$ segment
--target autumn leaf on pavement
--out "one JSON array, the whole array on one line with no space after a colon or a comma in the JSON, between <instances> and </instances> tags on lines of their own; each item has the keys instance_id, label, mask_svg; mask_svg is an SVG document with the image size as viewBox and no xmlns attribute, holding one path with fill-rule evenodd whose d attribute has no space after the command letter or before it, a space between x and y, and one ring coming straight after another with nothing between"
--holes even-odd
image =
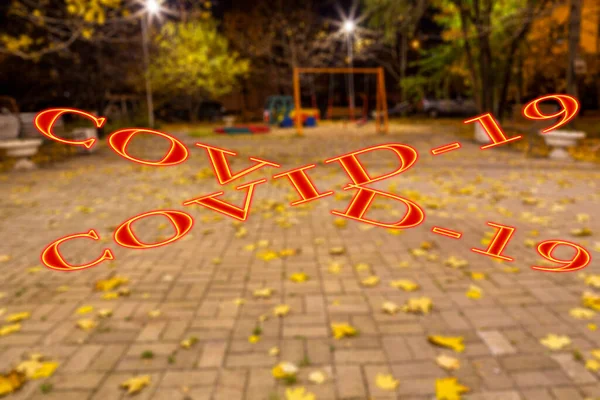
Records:
<instances>
[{"instance_id":1,"label":"autumn leaf on pavement","mask_svg":"<svg viewBox=\"0 0 600 400\"><path fill-rule=\"evenodd\" d=\"M592 310L584 308L574 308L569 311L570 316L577 319L583 320L587 320L591 319L595 316L595 312Z\"/></svg>"},{"instance_id":2,"label":"autumn leaf on pavement","mask_svg":"<svg viewBox=\"0 0 600 400\"><path fill-rule=\"evenodd\" d=\"M585 368L591 371L596 372L600 371L600 361L591 359L586 361Z\"/></svg>"},{"instance_id":3,"label":"autumn leaf on pavement","mask_svg":"<svg viewBox=\"0 0 600 400\"><path fill-rule=\"evenodd\" d=\"M273 367L272 372L273 377L277 379L283 379L293 377L295 377L298 371L298 367L290 362L282 362Z\"/></svg>"},{"instance_id":4,"label":"autumn leaf on pavement","mask_svg":"<svg viewBox=\"0 0 600 400\"><path fill-rule=\"evenodd\" d=\"M394 315L395 314L400 310L400 308L396 303L389 301L387 301L382 304L382 310L386 313Z\"/></svg>"},{"instance_id":5,"label":"autumn leaf on pavement","mask_svg":"<svg viewBox=\"0 0 600 400\"><path fill-rule=\"evenodd\" d=\"M95 287L96 291L104 291L108 292L116 288L121 285L129 282L128 278L123 277L119 276L114 277L106 280L100 280L96 282Z\"/></svg>"},{"instance_id":6,"label":"autumn leaf on pavement","mask_svg":"<svg viewBox=\"0 0 600 400\"><path fill-rule=\"evenodd\" d=\"M5 319L8 322L14 323L19 322L26 319L29 319L31 315L30 312L22 312L20 313L16 313L8 315Z\"/></svg>"},{"instance_id":7,"label":"autumn leaf on pavement","mask_svg":"<svg viewBox=\"0 0 600 400\"><path fill-rule=\"evenodd\" d=\"M574 229L570 232L572 236L579 237L584 237L591 236L594 234L593 233L590 228L586 227L583 228L575 229Z\"/></svg>"},{"instance_id":8,"label":"autumn leaf on pavement","mask_svg":"<svg viewBox=\"0 0 600 400\"><path fill-rule=\"evenodd\" d=\"M276 306L273 310L274 315L281 317L285 316L289 313L290 309L290 306L286 304L283 304Z\"/></svg>"},{"instance_id":9,"label":"autumn leaf on pavement","mask_svg":"<svg viewBox=\"0 0 600 400\"><path fill-rule=\"evenodd\" d=\"M107 292L102 295L102 299L107 300L111 300L118 299L119 297L119 293L117 292Z\"/></svg>"},{"instance_id":10,"label":"autumn leaf on pavement","mask_svg":"<svg viewBox=\"0 0 600 400\"><path fill-rule=\"evenodd\" d=\"M310 381L316 384L321 384L325 382L326 378L325 374L321 371L312 371L314 372L310 373L308 378L309 380Z\"/></svg>"},{"instance_id":11,"label":"autumn leaf on pavement","mask_svg":"<svg viewBox=\"0 0 600 400\"><path fill-rule=\"evenodd\" d=\"M582 305L585 307L598 311L600 311L600 295L597 295L591 292L584 292L582 296Z\"/></svg>"},{"instance_id":12,"label":"autumn leaf on pavement","mask_svg":"<svg viewBox=\"0 0 600 400\"><path fill-rule=\"evenodd\" d=\"M280 349L276 346L269 349L269 355L271 356L275 356L279 355L280 351Z\"/></svg>"},{"instance_id":13,"label":"autumn leaf on pavement","mask_svg":"<svg viewBox=\"0 0 600 400\"><path fill-rule=\"evenodd\" d=\"M474 280L484 280L486 277L485 273L479 272L471 272L471 278Z\"/></svg>"},{"instance_id":14,"label":"autumn leaf on pavement","mask_svg":"<svg viewBox=\"0 0 600 400\"><path fill-rule=\"evenodd\" d=\"M92 312L94 309L94 307L89 305L86 305L81 307L76 310L76 314L83 315Z\"/></svg>"},{"instance_id":15,"label":"autumn leaf on pavement","mask_svg":"<svg viewBox=\"0 0 600 400\"><path fill-rule=\"evenodd\" d=\"M314 394L309 392L303 387L300 387L296 388L287 388L285 393L286 399L284 400L316 400L316 398Z\"/></svg>"},{"instance_id":16,"label":"autumn leaf on pavement","mask_svg":"<svg viewBox=\"0 0 600 400\"><path fill-rule=\"evenodd\" d=\"M298 283L302 283L308 280L309 278L307 274L302 272L300 273L294 273L288 278L293 282Z\"/></svg>"},{"instance_id":17,"label":"autumn leaf on pavement","mask_svg":"<svg viewBox=\"0 0 600 400\"><path fill-rule=\"evenodd\" d=\"M331 323L331 327L334 338L338 340L347 337L355 336L359 333L355 328L350 325L346 323Z\"/></svg>"},{"instance_id":18,"label":"autumn leaf on pavement","mask_svg":"<svg viewBox=\"0 0 600 400\"><path fill-rule=\"evenodd\" d=\"M571 339L567 336L563 336L552 334L548 334L544 339L540 339L540 343L546 347L552 350L559 350L571 344Z\"/></svg>"},{"instance_id":19,"label":"autumn leaf on pavement","mask_svg":"<svg viewBox=\"0 0 600 400\"><path fill-rule=\"evenodd\" d=\"M252 344L254 344L260 341L261 339L262 338L258 335L252 335L248 337L248 342Z\"/></svg>"},{"instance_id":20,"label":"autumn leaf on pavement","mask_svg":"<svg viewBox=\"0 0 600 400\"><path fill-rule=\"evenodd\" d=\"M329 254L332 255L343 255L345 252L345 248L343 247L332 247L331 249L330 247Z\"/></svg>"},{"instance_id":21,"label":"autumn leaf on pavement","mask_svg":"<svg viewBox=\"0 0 600 400\"><path fill-rule=\"evenodd\" d=\"M390 282L390 286L396 288L401 289L408 292L413 291L415 291L419 289L419 285L414 282L410 280L395 280Z\"/></svg>"},{"instance_id":22,"label":"autumn leaf on pavement","mask_svg":"<svg viewBox=\"0 0 600 400\"><path fill-rule=\"evenodd\" d=\"M591 275L586 277L584 282L585 282L586 285L600 289L600 275Z\"/></svg>"},{"instance_id":23,"label":"autumn leaf on pavement","mask_svg":"<svg viewBox=\"0 0 600 400\"><path fill-rule=\"evenodd\" d=\"M112 316L113 312L111 309L102 309L98 311L98 316L103 317L101 318L106 318Z\"/></svg>"},{"instance_id":24,"label":"autumn leaf on pavement","mask_svg":"<svg viewBox=\"0 0 600 400\"><path fill-rule=\"evenodd\" d=\"M439 355L436 359L436 363L442 368L448 370L456 370L460 368L460 361L456 358L445 355L441 354L443 355Z\"/></svg>"},{"instance_id":25,"label":"autumn leaf on pavement","mask_svg":"<svg viewBox=\"0 0 600 400\"><path fill-rule=\"evenodd\" d=\"M187 349L191 348L194 344L198 342L198 340L197 338L192 336L180 342L180 346L185 349Z\"/></svg>"},{"instance_id":26,"label":"autumn leaf on pavement","mask_svg":"<svg viewBox=\"0 0 600 400\"><path fill-rule=\"evenodd\" d=\"M161 314L161 310L157 309L156 309L148 312L148 316L152 318L156 318L160 316Z\"/></svg>"},{"instance_id":27,"label":"autumn leaf on pavement","mask_svg":"<svg viewBox=\"0 0 600 400\"><path fill-rule=\"evenodd\" d=\"M361 281L361 284L366 287L373 287L378 285L380 281L380 279L378 276L374 276L374 275L366 278Z\"/></svg>"},{"instance_id":28,"label":"autumn leaf on pavement","mask_svg":"<svg viewBox=\"0 0 600 400\"><path fill-rule=\"evenodd\" d=\"M407 301L406 305L403 306L402 311L410 313L419 313L428 314L431 310L433 306L432 300L427 297L422 297L420 298L411 298Z\"/></svg>"},{"instance_id":29,"label":"autumn leaf on pavement","mask_svg":"<svg viewBox=\"0 0 600 400\"><path fill-rule=\"evenodd\" d=\"M7 255L0 255L0 263L6 262L10 260L11 258L11 256Z\"/></svg>"},{"instance_id":30,"label":"autumn leaf on pavement","mask_svg":"<svg viewBox=\"0 0 600 400\"><path fill-rule=\"evenodd\" d=\"M454 256L450 256L449 258L444 261L444 265L448 266L452 268L463 268L467 266L468 266L468 262L465 260L458 258Z\"/></svg>"},{"instance_id":31,"label":"autumn leaf on pavement","mask_svg":"<svg viewBox=\"0 0 600 400\"><path fill-rule=\"evenodd\" d=\"M512 267L508 266L503 268L503 271L507 273L518 273L520 272L520 268L518 267Z\"/></svg>"},{"instance_id":32,"label":"autumn leaf on pavement","mask_svg":"<svg viewBox=\"0 0 600 400\"><path fill-rule=\"evenodd\" d=\"M469 289L466 293L466 296L469 298L474 299L478 299L482 297L482 289L474 285L470 285Z\"/></svg>"},{"instance_id":33,"label":"autumn leaf on pavement","mask_svg":"<svg viewBox=\"0 0 600 400\"><path fill-rule=\"evenodd\" d=\"M31 355L29 360L23 361L17 365L16 370L21 373L25 374L28 379L35 379L46 378L52 376L54 372L59 366L58 362L42 361L43 356L38 354L36 355Z\"/></svg>"},{"instance_id":34,"label":"autumn leaf on pavement","mask_svg":"<svg viewBox=\"0 0 600 400\"><path fill-rule=\"evenodd\" d=\"M469 392L470 388L466 386L462 385L458 383L457 378L444 378L440 379L436 379L436 400L461 400L461 394Z\"/></svg>"},{"instance_id":35,"label":"autumn leaf on pavement","mask_svg":"<svg viewBox=\"0 0 600 400\"><path fill-rule=\"evenodd\" d=\"M360 263L355 266L355 269L357 272L368 271L370 270L370 268L369 264L365 263Z\"/></svg>"},{"instance_id":36,"label":"autumn leaf on pavement","mask_svg":"<svg viewBox=\"0 0 600 400\"><path fill-rule=\"evenodd\" d=\"M341 272L342 266L340 263L335 262L331 262L329 266L328 267L328 272L332 274L338 274Z\"/></svg>"},{"instance_id":37,"label":"autumn leaf on pavement","mask_svg":"<svg viewBox=\"0 0 600 400\"><path fill-rule=\"evenodd\" d=\"M274 291L272 288L265 288L261 289L258 289L254 290L253 295L254 297L259 298L270 298L272 295Z\"/></svg>"},{"instance_id":38,"label":"autumn leaf on pavement","mask_svg":"<svg viewBox=\"0 0 600 400\"><path fill-rule=\"evenodd\" d=\"M465 347L464 342L463 344L464 338L462 337L449 337L438 335L432 335L428 337L428 341L433 344L438 346L443 347L449 348L455 350L456 352L460 352L464 351Z\"/></svg>"},{"instance_id":39,"label":"autumn leaf on pavement","mask_svg":"<svg viewBox=\"0 0 600 400\"><path fill-rule=\"evenodd\" d=\"M377 373L376 380L376 386L381 389L383 390L390 391L394 391L399 385L399 381L395 379L392 375L378 374Z\"/></svg>"},{"instance_id":40,"label":"autumn leaf on pavement","mask_svg":"<svg viewBox=\"0 0 600 400\"><path fill-rule=\"evenodd\" d=\"M1 327L0 328L0 337L3 336L20 331L21 327L21 325L17 323L17 324L6 325Z\"/></svg>"},{"instance_id":41,"label":"autumn leaf on pavement","mask_svg":"<svg viewBox=\"0 0 600 400\"><path fill-rule=\"evenodd\" d=\"M91 319L82 319L77 321L76 326L81 329L87 331L88 331L96 327L97 323L97 322Z\"/></svg>"},{"instance_id":42,"label":"autumn leaf on pavement","mask_svg":"<svg viewBox=\"0 0 600 400\"><path fill-rule=\"evenodd\" d=\"M151 379L149 375L142 375L144 376L139 376L131 378L122 383L121 382L121 387L128 390L128 394L134 394L140 392L143 388L147 386L151 383Z\"/></svg>"},{"instance_id":43,"label":"autumn leaf on pavement","mask_svg":"<svg viewBox=\"0 0 600 400\"><path fill-rule=\"evenodd\" d=\"M19 389L23 386L26 381L26 375L14 370L5 375L3 374L0 375L0 396L4 396L12 393Z\"/></svg>"}]
</instances>

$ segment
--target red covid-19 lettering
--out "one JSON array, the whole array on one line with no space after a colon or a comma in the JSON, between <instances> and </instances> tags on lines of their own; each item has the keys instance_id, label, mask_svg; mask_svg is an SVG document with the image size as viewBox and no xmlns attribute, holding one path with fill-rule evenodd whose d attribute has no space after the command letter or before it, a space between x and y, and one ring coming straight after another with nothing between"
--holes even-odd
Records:
<instances>
[{"instance_id":1,"label":"red covid-19 lettering","mask_svg":"<svg viewBox=\"0 0 600 400\"><path fill-rule=\"evenodd\" d=\"M41 262L48 268L59 271L77 271L93 267L107 260L114 260L114 255L110 249L105 249L100 257L90 263L78 265L73 265L66 262L60 252L59 245L71 240L79 238L88 238L96 241L100 239L96 231L92 229L85 233L80 233L66 236L53 242L44 249L41 255Z\"/></svg>"},{"instance_id":2,"label":"red covid-19 lettering","mask_svg":"<svg viewBox=\"0 0 600 400\"><path fill-rule=\"evenodd\" d=\"M113 132L107 140L111 148L119 155L128 160L141 164L151 166L171 166L179 164L187 160L189 153L187 147L177 139L165 133L149 129L133 128L129 128ZM127 147L134 136L142 133L156 135L167 139L171 142L171 146L163 158L157 161L150 161L131 156L127 151Z\"/></svg>"},{"instance_id":3,"label":"red covid-19 lettering","mask_svg":"<svg viewBox=\"0 0 600 400\"><path fill-rule=\"evenodd\" d=\"M71 145L83 146L89 149L95 144L96 139L92 138L84 140L69 140L59 137L54 134L52 129L58 120L62 115L67 113L76 114L92 120L97 128L101 128L107 120L103 117L97 117L87 112L78 109L62 108L54 108L45 110L37 114L34 120L34 124L39 132L51 139L59 142Z\"/></svg>"},{"instance_id":4,"label":"red covid-19 lettering","mask_svg":"<svg viewBox=\"0 0 600 400\"><path fill-rule=\"evenodd\" d=\"M143 249L154 248L172 243L180 239L189 232L193 225L193 218L188 214L184 212L172 210L158 210L141 214L131 218L120 225L114 232L114 239L116 243L123 247L135 249ZM153 216L162 216L166 217L175 229L175 235L169 239L156 243L142 243L133 232L132 225L135 222Z\"/></svg>"}]
</instances>

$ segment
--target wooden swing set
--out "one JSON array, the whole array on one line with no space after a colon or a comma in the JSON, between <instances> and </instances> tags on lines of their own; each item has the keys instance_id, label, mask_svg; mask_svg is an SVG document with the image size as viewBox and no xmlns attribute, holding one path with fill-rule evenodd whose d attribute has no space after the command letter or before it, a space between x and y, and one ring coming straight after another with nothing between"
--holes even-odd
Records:
<instances>
[{"instance_id":1,"label":"wooden swing set","mask_svg":"<svg viewBox=\"0 0 600 400\"><path fill-rule=\"evenodd\" d=\"M321 73L336 74L374 74L377 78L375 124L376 128L376 132L388 133L389 128L387 102L386 96L384 71L382 67L374 68L300 68L296 67L293 71L294 99L296 110L301 110L301 101L300 74L317 74ZM301 112L295 113L295 124L298 135L303 135L303 130ZM349 105L349 115L353 116L355 111L352 107L352 101ZM369 117L364 114L363 118Z\"/></svg>"}]
</instances>

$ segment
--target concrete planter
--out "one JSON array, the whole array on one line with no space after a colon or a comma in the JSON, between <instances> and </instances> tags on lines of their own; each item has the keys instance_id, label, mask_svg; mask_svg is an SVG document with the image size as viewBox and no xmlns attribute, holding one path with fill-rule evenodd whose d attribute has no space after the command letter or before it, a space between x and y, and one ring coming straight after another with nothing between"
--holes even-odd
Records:
<instances>
[{"instance_id":1,"label":"concrete planter","mask_svg":"<svg viewBox=\"0 0 600 400\"><path fill-rule=\"evenodd\" d=\"M98 137L96 128L78 128L73 130L70 136L74 140L80 141L84 141L92 138L97 139ZM78 146L77 149L79 153L84 154L88 154L92 153L96 151L98 146L97 143L89 149L83 146Z\"/></svg>"},{"instance_id":2,"label":"concrete planter","mask_svg":"<svg viewBox=\"0 0 600 400\"><path fill-rule=\"evenodd\" d=\"M14 167L15 170L28 170L35 169L36 165L28 158L36 154L43 141L40 139L32 139L20 140L14 139L16 140L8 140L0 141L0 149L5 149L7 156L18 159Z\"/></svg>"},{"instance_id":3,"label":"concrete planter","mask_svg":"<svg viewBox=\"0 0 600 400\"><path fill-rule=\"evenodd\" d=\"M227 116L222 118L224 122L226 127L233 127L234 125L235 120L235 116Z\"/></svg>"},{"instance_id":4,"label":"concrete planter","mask_svg":"<svg viewBox=\"0 0 600 400\"><path fill-rule=\"evenodd\" d=\"M474 125L474 138L477 143L484 144L488 144L492 142L492 141L481 124L479 122L475 122Z\"/></svg>"},{"instance_id":5,"label":"concrete planter","mask_svg":"<svg viewBox=\"0 0 600 400\"><path fill-rule=\"evenodd\" d=\"M572 159L571 155L568 153L567 148L576 146L577 141L586 137L586 132L578 131L555 130L547 133L538 133L545 138L544 139L547 145L552 148L548 158L562 160L568 160Z\"/></svg>"}]
</instances>

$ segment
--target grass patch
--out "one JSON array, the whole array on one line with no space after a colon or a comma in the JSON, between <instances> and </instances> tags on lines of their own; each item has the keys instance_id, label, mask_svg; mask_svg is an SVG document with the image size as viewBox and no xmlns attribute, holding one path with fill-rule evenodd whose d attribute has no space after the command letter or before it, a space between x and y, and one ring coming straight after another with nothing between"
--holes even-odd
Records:
<instances>
[{"instance_id":1,"label":"grass patch","mask_svg":"<svg viewBox=\"0 0 600 400\"><path fill-rule=\"evenodd\" d=\"M145 350L147 351L142 352L141 357L143 359L152 359L154 356L153 352L149 350Z\"/></svg>"},{"instance_id":2,"label":"grass patch","mask_svg":"<svg viewBox=\"0 0 600 400\"><path fill-rule=\"evenodd\" d=\"M40 385L40 390L43 394L47 394L51 392L53 389L53 385L49 383L45 383Z\"/></svg>"}]
</instances>

